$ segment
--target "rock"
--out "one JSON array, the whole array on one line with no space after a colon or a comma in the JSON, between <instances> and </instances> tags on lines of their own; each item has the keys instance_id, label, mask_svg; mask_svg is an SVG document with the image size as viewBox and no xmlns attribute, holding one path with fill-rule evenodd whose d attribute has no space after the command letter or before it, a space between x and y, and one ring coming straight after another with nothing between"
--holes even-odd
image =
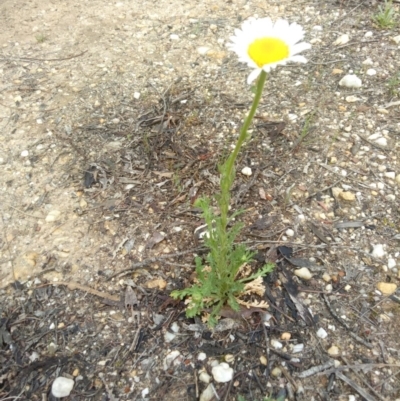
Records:
<instances>
[{"instance_id":1,"label":"rock","mask_svg":"<svg viewBox=\"0 0 400 401\"><path fill-rule=\"evenodd\" d=\"M176 34L171 34L170 37L171 40L179 40L180 39L178 35Z\"/></svg>"},{"instance_id":2,"label":"rock","mask_svg":"<svg viewBox=\"0 0 400 401\"><path fill-rule=\"evenodd\" d=\"M368 58L361 63L364 65L373 65L373 60L372 62L371 58L368 57Z\"/></svg>"},{"instance_id":3,"label":"rock","mask_svg":"<svg viewBox=\"0 0 400 401\"><path fill-rule=\"evenodd\" d=\"M210 48L205 46L201 46L197 48L197 52L201 55L205 55L209 52Z\"/></svg>"},{"instance_id":4,"label":"rock","mask_svg":"<svg viewBox=\"0 0 400 401\"><path fill-rule=\"evenodd\" d=\"M59 210L55 210L55 209L49 212L45 219L46 222L52 222L56 221L60 219L61 213Z\"/></svg>"},{"instance_id":5,"label":"rock","mask_svg":"<svg viewBox=\"0 0 400 401\"><path fill-rule=\"evenodd\" d=\"M400 174L399 174L395 177L395 181L400 187Z\"/></svg>"},{"instance_id":6,"label":"rock","mask_svg":"<svg viewBox=\"0 0 400 401\"><path fill-rule=\"evenodd\" d=\"M283 344L277 340L273 339L271 341L271 346L275 349L279 349L283 348Z\"/></svg>"},{"instance_id":7,"label":"rock","mask_svg":"<svg viewBox=\"0 0 400 401\"><path fill-rule=\"evenodd\" d=\"M281 334L281 340L287 341L290 340L291 337L291 333L285 332Z\"/></svg>"},{"instance_id":8,"label":"rock","mask_svg":"<svg viewBox=\"0 0 400 401\"><path fill-rule=\"evenodd\" d=\"M198 355L197 359L200 361L204 361L207 357L207 356L204 352L200 352Z\"/></svg>"},{"instance_id":9,"label":"rock","mask_svg":"<svg viewBox=\"0 0 400 401\"><path fill-rule=\"evenodd\" d=\"M375 143L383 147L386 147L387 145L387 139L383 137L378 138L376 141L375 139Z\"/></svg>"},{"instance_id":10,"label":"rock","mask_svg":"<svg viewBox=\"0 0 400 401\"><path fill-rule=\"evenodd\" d=\"M325 272L322 277L323 280L328 283L332 280L331 276L326 272Z\"/></svg>"},{"instance_id":11,"label":"rock","mask_svg":"<svg viewBox=\"0 0 400 401\"><path fill-rule=\"evenodd\" d=\"M250 176L252 175L252 171L250 167L244 167L241 171L242 174L246 176Z\"/></svg>"},{"instance_id":12,"label":"rock","mask_svg":"<svg viewBox=\"0 0 400 401\"><path fill-rule=\"evenodd\" d=\"M267 366L268 361L266 357L263 355L261 356L260 357L260 363L265 366Z\"/></svg>"},{"instance_id":13,"label":"rock","mask_svg":"<svg viewBox=\"0 0 400 401\"><path fill-rule=\"evenodd\" d=\"M390 295L394 293L397 289L397 285L395 283L391 283L379 282L376 286L379 291L384 295Z\"/></svg>"},{"instance_id":14,"label":"rock","mask_svg":"<svg viewBox=\"0 0 400 401\"><path fill-rule=\"evenodd\" d=\"M374 69L368 69L366 72L367 75L372 76L373 76L377 74L377 71Z\"/></svg>"},{"instance_id":15,"label":"rock","mask_svg":"<svg viewBox=\"0 0 400 401\"><path fill-rule=\"evenodd\" d=\"M391 39L397 44L400 44L400 35L396 36Z\"/></svg>"},{"instance_id":16,"label":"rock","mask_svg":"<svg viewBox=\"0 0 400 401\"><path fill-rule=\"evenodd\" d=\"M215 381L219 383L225 383L230 381L233 377L233 369L227 364L228 363L222 362L216 366L212 368L212 374Z\"/></svg>"},{"instance_id":17,"label":"rock","mask_svg":"<svg viewBox=\"0 0 400 401\"><path fill-rule=\"evenodd\" d=\"M138 100L140 98L141 94L140 92L134 92L133 96L134 98L134 99Z\"/></svg>"},{"instance_id":18,"label":"rock","mask_svg":"<svg viewBox=\"0 0 400 401\"><path fill-rule=\"evenodd\" d=\"M298 269L294 271L294 274L299 277L305 280L310 280L312 277L312 275L308 268L304 267L299 269Z\"/></svg>"},{"instance_id":19,"label":"rock","mask_svg":"<svg viewBox=\"0 0 400 401\"><path fill-rule=\"evenodd\" d=\"M286 235L289 237L293 237L295 233L292 229L287 229L286 231Z\"/></svg>"},{"instance_id":20,"label":"rock","mask_svg":"<svg viewBox=\"0 0 400 401\"><path fill-rule=\"evenodd\" d=\"M385 254L384 246L381 244L375 244L377 245L373 245L373 249L371 253L372 256L376 258L382 258Z\"/></svg>"},{"instance_id":21,"label":"rock","mask_svg":"<svg viewBox=\"0 0 400 401\"><path fill-rule=\"evenodd\" d=\"M341 199L347 201L354 201L356 198L355 194L349 191L342 191L339 196L340 196Z\"/></svg>"},{"instance_id":22,"label":"rock","mask_svg":"<svg viewBox=\"0 0 400 401\"><path fill-rule=\"evenodd\" d=\"M325 329L321 328L319 328L316 334L319 338L324 339L328 336L328 334Z\"/></svg>"},{"instance_id":23,"label":"rock","mask_svg":"<svg viewBox=\"0 0 400 401\"><path fill-rule=\"evenodd\" d=\"M230 363L234 362L235 358L234 355L230 354L226 354L224 358L225 362Z\"/></svg>"},{"instance_id":24,"label":"rock","mask_svg":"<svg viewBox=\"0 0 400 401\"><path fill-rule=\"evenodd\" d=\"M199 401L208 401L219 400L219 397L212 383L210 383L207 387L202 393L199 398Z\"/></svg>"},{"instance_id":25,"label":"rock","mask_svg":"<svg viewBox=\"0 0 400 401\"><path fill-rule=\"evenodd\" d=\"M369 31L365 33L364 37L369 38L367 37L372 37L373 36L373 32Z\"/></svg>"},{"instance_id":26,"label":"rock","mask_svg":"<svg viewBox=\"0 0 400 401\"><path fill-rule=\"evenodd\" d=\"M167 283L164 279L160 278L155 279L151 280L150 280L145 283L146 288L152 289L157 288L161 290L165 289L167 284Z\"/></svg>"},{"instance_id":27,"label":"rock","mask_svg":"<svg viewBox=\"0 0 400 401\"><path fill-rule=\"evenodd\" d=\"M292 353L297 353L302 352L304 348L304 344L300 343L302 344L297 344L293 346Z\"/></svg>"},{"instance_id":28,"label":"rock","mask_svg":"<svg viewBox=\"0 0 400 401\"><path fill-rule=\"evenodd\" d=\"M282 371L279 367L274 367L276 368L272 369L271 374L273 377L280 377L282 375Z\"/></svg>"},{"instance_id":29,"label":"rock","mask_svg":"<svg viewBox=\"0 0 400 401\"><path fill-rule=\"evenodd\" d=\"M168 370L171 366L180 356L180 352L177 350L172 350L164 359L163 364L163 368L164 370Z\"/></svg>"},{"instance_id":30,"label":"rock","mask_svg":"<svg viewBox=\"0 0 400 401\"><path fill-rule=\"evenodd\" d=\"M70 394L73 388L74 384L74 380L64 377L59 377L54 380L51 390L53 396L59 398L68 397Z\"/></svg>"},{"instance_id":31,"label":"rock","mask_svg":"<svg viewBox=\"0 0 400 401\"><path fill-rule=\"evenodd\" d=\"M394 180L396 176L395 172L393 171L388 171L384 173L384 176L387 178L392 179Z\"/></svg>"},{"instance_id":32,"label":"rock","mask_svg":"<svg viewBox=\"0 0 400 401\"><path fill-rule=\"evenodd\" d=\"M347 96L345 100L347 101L345 102L352 103L356 102L360 100L361 100L361 99L355 96L351 95L349 96Z\"/></svg>"},{"instance_id":33,"label":"rock","mask_svg":"<svg viewBox=\"0 0 400 401\"><path fill-rule=\"evenodd\" d=\"M338 347L334 345L332 345L327 351L330 356L338 356L340 353L340 351Z\"/></svg>"},{"instance_id":34,"label":"rock","mask_svg":"<svg viewBox=\"0 0 400 401\"><path fill-rule=\"evenodd\" d=\"M28 157L29 155L29 151L27 150L25 150L21 152L21 157Z\"/></svg>"},{"instance_id":35,"label":"rock","mask_svg":"<svg viewBox=\"0 0 400 401\"><path fill-rule=\"evenodd\" d=\"M338 199L340 195L343 191L343 189L338 187L333 187L332 190L332 194L335 199Z\"/></svg>"},{"instance_id":36,"label":"rock","mask_svg":"<svg viewBox=\"0 0 400 401\"><path fill-rule=\"evenodd\" d=\"M345 34L343 34L332 44L337 46L339 45L343 45L349 42L349 35Z\"/></svg>"},{"instance_id":37,"label":"rock","mask_svg":"<svg viewBox=\"0 0 400 401\"><path fill-rule=\"evenodd\" d=\"M207 372L203 370L199 375L199 380L204 383L210 383L211 379L211 377Z\"/></svg>"},{"instance_id":38,"label":"rock","mask_svg":"<svg viewBox=\"0 0 400 401\"><path fill-rule=\"evenodd\" d=\"M396 265L396 260L392 258L389 258L387 264L387 265L389 269L393 269Z\"/></svg>"},{"instance_id":39,"label":"rock","mask_svg":"<svg viewBox=\"0 0 400 401\"><path fill-rule=\"evenodd\" d=\"M362 85L362 80L355 75L351 74L345 76L339 81L339 85L342 86L350 88L360 88Z\"/></svg>"}]
</instances>

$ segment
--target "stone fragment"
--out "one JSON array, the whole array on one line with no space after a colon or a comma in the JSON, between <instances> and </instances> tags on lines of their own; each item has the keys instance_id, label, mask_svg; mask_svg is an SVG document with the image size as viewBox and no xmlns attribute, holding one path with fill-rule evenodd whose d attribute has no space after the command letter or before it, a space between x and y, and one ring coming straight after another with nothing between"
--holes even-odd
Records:
<instances>
[{"instance_id":1,"label":"stone fragment","mask_svg":"<svg viewBox=\"0 0 400 401\"><path fill-rule=\"evenodd\" d=\"M163 368L164 370L168 370L171 366L177 359L181 355L179 351L178 350L174 350L165 356L163 363Z\"/></svg>"},{"instance_id":2,"label":"stone fragment","mask_svg":"<svg viewBox=\"0 0 400 401\"><path fill-rule=\"evenodd\" d=\"M362 80L355 75L351 74L345 76L339 81L339 85L342 86L350 88L360 88L362 85Z\"/></svg>"},{"instance_id":3,"label":"stone fragment","mask_svg":"<svg viewBox=\"0 0 400 401\"><path fill-rule=\"evenodd\" d=\"M334 356L338 356L340 354L340 350L339 349L336 345L332 345L327 351L329 355L333 357Z\"/></svg>"},{"instance_id":4,"label":"stone fragment","mask_svg":"<svg viewBox=\"0 0 400 401\"><path fill-rule=\"evenodd\" d=\"M21 152L21 157L28 157L29 155L29 151L27 150L25 150Z\"/></svg>"},{"instance_id":5,"label":"stone fragment","mask_svg":"<svg viewBox=\"0 0 400 401\"><path fill-rule=\"evenodd\" d=\"M335 199L338 199L340 195L343 191L343 189L338 187L333 187L332 190L332 194Z\"/></svg>"},{"instance_id":6,"label":"stone fragment","mask_svg":"<svg viewBox=\"0 0 400 401\"><path fill-rule=\"evenodd\" d=\"M319 328L317 332L318 333L316 333L319 338L324 339L328 336L328 334L325 329L321 328Z\"/></svg>"},{"instance_id":7,"label":"stone fragment","mask_svg":"<svg viewBox=\"0 0 400 401\"><path fill-rule=\"evenodd\" d=\"M396 36L391 39L397 44L400 44L400 35Z\"/></svg>"},{"instance_id":8,"label":"stone fragment","mask_svg":"<svg viewBox=\"0 0 400 401\"><path fill-rule=\"evenodd\" d=\"M366 72L367 75L372 76L373 76L377 74L377 71L374 69L368 69Z\"/></svg>"},{"instance_id":9,"label":"stone fragment","mask_svg":"<svg viewBox=\"0 0 400 401\"><path fill-rule=\"evenodd\" d=\"M342 200L349 201L354 201L356 198L355 194L349 191L344 191L340 193L340 197Z\"/></svg>"},{"instance_id":10,"label":"stone fragment","mask_svg":"<svg viewBox=\"0 0 400 401\"><path fill-rule=\"evenodd\" d=\"M371 255L376 258L382 258L385 254L385 252L383 244L375 244L377 245L373 245L373 249L372 250Z\"/></svg>"},{"instance_id":11,"label":"stone fragment","mask_svg":"<svg viewBox=\"0 0 400 401\"><path fill-rule=\"evenodd\" d=\"M230 381L233 377L233 370L227 363L223 362L212 368L212 374L215 381L219 383L225 383Z\"/></svg>"},{"instance_id":12,"label":"stone fragment","mask_svg":"<svg viewBox=\"0 0 400 401\"><path fill-rule=\"evenodd\" d=\"M55 379L52 385L51 390L53 396L59 398L68 397L70 394L73 388L74 384L74 380L64 377L60 376Z\"/></svg>"},{"instance_id":13,"label":"stone fragment","mask_svg":"<svg viewBox=\"0 0 400 401\"><path fill-rule=\"evenodd\" d=\"M291 333L285 332L281 334L281 340L287 341L290 340L291 337Z\"/></svg>"},{"instance_id":14,"label":"stone fragment","mask_svg":"<svg viewBox=\"0 0 400 401\"><path fill-rule=\"evenodd\" d=\"M301 344L297 344L293 346L292 354L293 353L297 353L302 352L304 348L304 344L300 343Z\"/></svg>"},{"instance_id":15,"label":"stone fragment","mask_svg":"<svg viewBox=\"0 0 400 401\"><path fill-rule=\"evenodd\" d=\"M293 237L295 233L292 229L287 229L286 231L286 235L289 237Z\"/></svg>"},{"instance_id":16,"label":"stone fragment","mask_svg":"<svg viewBox=\"0 0 400 401\"><path fill-rule=\"evenodd\" d=\"M246 176L251 176L252 174L252 169L249 167L244 167L241 171L242 174Z\"/></svg>"},{"instance_id":17,"label":"stone fragment","mask_svg":"<svg viewBox=\"0 0 400 401\"><path fill-rule=\"evenodd\" d=\"M384 295L389 295L393 294L396 290L397 289L397 285L395 283L391 283L379 282L376 286L379 291Z\"/></svg>"},{"instance_id":18,"label":"stone fragment","mask_svg":"<svg viewBox=\"0 0 400 401\"><path fill-rule=\"evenodd\" d=\"M351 103L357 102L357 101L361 100L361 99L355 96L351 95L349 96L348 96L345 98L346 102Z\"/></svg>"},{"instance_id":19,"label":"stone fragment","mask_svg":"<svg viewBox=\"0 0 400 401\"><path fill-rule=\"evenodd\" d=\"M201 46L197 48L197 52L201 55L205 55L209 52L210 48L205 46Z\"/></svg>"},{"instance_id":20,"label":"stone fragment","mask_svg":"<svg viewBox=\"0 0 400 401\"><path fill-rule=\"evenodd\" d=\"M201 394L199 398L199 401L209 401L218 400L219 398L218 394L215 389L212 383L211 382Z\"/></svg>"},{"instance_id":21,"label":"stone fragment","mask_svg":"<svg viewBox=\"0 0 400 401\"><path fill-rule=\"evenodd\" d=\"M283 348L283 344L277 340L273 339L271 341L271 346L275 349L279 349Z\"/></svg>"},{"instance_id":22,"label":"stone fragment","mask_svg":"<svg viewBox=\"0 0 400 401\"><path fill-rule=\"evenodd\" d=\"M299 269L298 269L294 271L294 274L299 277L305 280L310 280L312 277L312 275L308 268L304 267Z\"/></svg>"},{"instance_id":23,"label":"stone fragment","mask_svg":"<svg viewBox=\"0 0 400 401\"><path fill-rule=\"evenodd\" d=\"M392 258L389 258L387 264L387 265L389 269L393 269L396 265L396 260Z\"/></svg>"},{"instance_id":24,"label":"stone fragment","mask_svg":"<svg viewBox=\"0 0 400 401\"><path fill-rule=\"evenodd\" d=\"M60 219L61 213L59 210L55 210L55 209L49 212L45 219L46 222L52 222L56 221Z\"/></svg>"},{"instance_id":25,"label":"stone fragment","mask_svg":"<svg viewBox=\"0 0 400 401\"><path fill-rule=\"evenodd\" d=\"M165 289L167 284L167 283L164 279L160 278L155 279L151 280L150 280L145 283L146 288L152 289L157 288L161 290Z\"/></svg>"},{"instance_id":26,"label":"stone fragment","mask_svg":"<svg viewBox=\"0 0 400 401\"><path fill-rule=\"evenodd\" d=\"M210 383L211 379L211 377L207 372L203 370L199 375L199 380L204 383Z\"/></svg>"},{"instance_id":27,"label":"stone fragment","mask_svg":"<svg viewBox=\"0 0 400 401\"><path fill-rule=\"evenodd\" d=\"M282 375L282 371L279 367L274 367L276 368L272 369L271 374L273 377L280 377Z\"/></svg>"},{"instance_id":28,"label":"stone fragment","mask_svg":"<svg viewBox=\"0 0 400 401\"><path fill-rule=\"evenodd\" d=\"M349 35L345 34L343 34L337 38L336 41L333 42L333 45L340 46L338 45L343 45L349 42Z\"/></svg>"}]
</instances>

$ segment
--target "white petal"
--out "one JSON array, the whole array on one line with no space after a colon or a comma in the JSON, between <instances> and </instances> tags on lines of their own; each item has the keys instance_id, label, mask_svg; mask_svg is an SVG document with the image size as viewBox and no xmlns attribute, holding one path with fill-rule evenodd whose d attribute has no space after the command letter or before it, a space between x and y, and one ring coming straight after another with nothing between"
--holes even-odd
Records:
<instances>
[{"instance_id":1,"label":"white petal","mask_svg":"<svg viewBox=\"0 0 400 401\"><path fill-rule=\"evenodd\" d=\"M303 42L298 44L297 44L291 47L291 55L294 55L299 53L305 50L307 50L311 48L311 45L308 43Z\"/></svg>"},{"instance_id":2,"label":"white petal","mask_svg":"<svg viewBox=\"0 0 400 401\"><path fill-rule=\"evenodd\" d=\"M250 84L257 78L261 71L261 69L256 69L252 71L249 75L247 79L247 83Z\"/></svg>"},{"instance_id":3,"label":"white petal","mask_svg":"<svg viewBox=\"0 0 400 401\"><path fill-rule=\"evenodd\" d=\"M307 63L307 59L303 56L297 55L293 55L295 56L290 57L288 61L295 62L303 63Z\"/></svg>"}]
</instances>

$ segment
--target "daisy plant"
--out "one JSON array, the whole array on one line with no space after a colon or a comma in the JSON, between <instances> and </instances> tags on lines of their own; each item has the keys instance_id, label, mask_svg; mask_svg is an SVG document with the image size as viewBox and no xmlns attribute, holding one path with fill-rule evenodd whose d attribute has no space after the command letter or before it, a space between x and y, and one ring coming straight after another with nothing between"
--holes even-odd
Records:
<instances>
[{"instance_id":1,"label":"daisy plant","mask_svg":"<svg viewBox=\"0 0 400 401\"><path fill-rule=\"evenodd\" d=\"M196 204L202 211L207 227L204 237L205 244L209 251L205 259L196 257L196 282L189 288L173 291L171 295L175 298L186 299L187 306L186 313L189 318L202 313L207 313L209 326L215 325L223 307L228 305L237 312L240 308L240 304L249 304L240 300L240 295L249 294L248 289L253 281L270 272L273 268L273 264L267 264L253 274L247 274L247 264L253 260L254 254L242 244L236 244L236 239L243 225L234 221L240 211L230 213L229 209L231 197L230 192L235 176L235 163L242 146L249 139L248 130L258 107L267 77L267 73L279 65L284 65L288 62L298 62L305 63L306 59L298 54L312 47L307 43L301 42L304 36L303 28L296 23L289 24L286 20L280 19L274 22L269 18L258 19L252 18L243 23L241 29L236 29L227 47L237 54L240 62L246 63L252 70L247 79L248 85L257 79L255 94L251 108L242 125L235 147L227 159L219 166L220 176L220 192L214 196L218 207L216 212L212 207L212 201L208 198L197 199Z\"/></svg>"}]
</instances>

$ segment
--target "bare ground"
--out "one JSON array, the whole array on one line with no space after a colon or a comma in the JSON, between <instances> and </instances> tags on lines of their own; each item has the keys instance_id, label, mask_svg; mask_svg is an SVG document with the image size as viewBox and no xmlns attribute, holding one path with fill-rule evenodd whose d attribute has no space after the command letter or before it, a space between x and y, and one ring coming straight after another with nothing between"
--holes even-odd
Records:
<instances>
[{"instance_id":1,"label":"bare ground","mask_svg":"<svg viewBox=\"0 0 400 401\"><path fill-rule=\"evenodd\" d=\"M39 1L3 1L0 7L0 73L1 181L0 294L0 399L52 399L51 384L58 375L74 378L74 388L67 400L196 400L206 387L203 371L211 375L212 365L226 359L235 370L234 380L226 384L212 382L217 396L226 400L260 400L269 395L301 400L394 400L400 397L399 298L384 291L399 283L400 258L399 161L400 107L400 48L394 39L400 31L378 29L370 20L377 6L369 2L273 1L139 2L70 1L62 4ZM248 71L226 49L225 42L244 19L255 15L287 18L303 25L313 46L306 65L287 66L271 74L253 129L252 139L240 156L231 208L246 210L241 218L246 225L240 240L256 251L258 264L270 260L278 265L265 282L271 317L256 310L237 316L227 311L217 331L211 332L200 320L185 319L183 305L175 303L168 296L171 290L191 283L194 255L205 253L193 231L203 223L193 204L196 197L214 193L218 185L218 163L231 147L253 96L245 82ZM360 90L340 87L338 81L351 70L364 81ZM313 275L311 280L298 279L292 272L306 266ZM349 35L349 43L333 45L344 33ZM245 165L253 169L250 178L239 173Z\"/></svg>"}]
</instances>

